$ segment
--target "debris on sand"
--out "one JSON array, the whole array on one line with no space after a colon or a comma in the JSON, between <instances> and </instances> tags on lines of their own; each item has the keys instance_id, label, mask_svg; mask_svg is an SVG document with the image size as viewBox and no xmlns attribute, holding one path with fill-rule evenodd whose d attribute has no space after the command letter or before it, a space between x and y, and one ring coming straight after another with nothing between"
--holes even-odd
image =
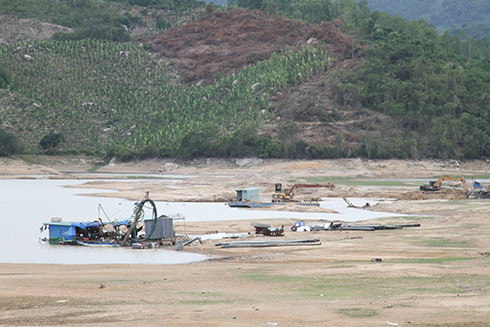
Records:
<instances>
[{"instance_id":1,"label":"debris on sand","mask_svg":"<svg viewBox=\"0 0 490 327\"><path fill-rule=\"evenodd\" d=\"M365 231L386 230L401 229L405 228L414 227L420 227L420 224L414 224L392 225L348 225L350 224L345 225L339 222L331 222L330 224L326 224L318 226L318 225L313 226L309 226L309 230L314 231L340 231L344 230L353 231Z\"/></svg>"},{"instance_id":2,"label":"debris on sand","mask_svg":"<svg viewBox=\"0 0 490 327\"><path fill-rule=\"evenodd\" d=\"M284 234L284 226L283 224L281 228L275 227L271 227L271 225L262 223L252 222L251 224L255 229L255 233L257 234L261 234L267 236L283 236Z\"/></svg>"},{"instance_id":3,"label":"debris on sand","mask_svg":"<svg viewBox=\"0 0 490 327\"><path fill-rule=\"evenodd\" d=\"M251 247L268 247L289 246L293 246L316 245L321 245L320 239L305 239L303 240L281 240L249 241L240 241L225 243L218 243L214 246L221 246L221 248L228 248Z\"/></svg>"}]
</instances>

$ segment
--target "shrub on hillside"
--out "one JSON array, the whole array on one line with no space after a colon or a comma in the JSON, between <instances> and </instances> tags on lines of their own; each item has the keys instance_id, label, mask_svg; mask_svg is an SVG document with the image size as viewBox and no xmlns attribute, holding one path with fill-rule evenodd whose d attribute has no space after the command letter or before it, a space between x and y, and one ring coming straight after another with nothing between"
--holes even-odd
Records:
<instances>
[{"instance_id":1,"label":"shrub on hillside","mask_svg":"<svg viewBox=\"0 0 490 327\"><path fill-rule=\"evenodd\" d=\"M41 147L45 150L49 151L53 151L59 144L65 140L64 136L60 133L55 133L51 132L43 137L40 142Z\"/></svg>"},{"instance_id":2,"label":"shrub on hillside","mask_svg":"<svg viewBox=\"0 0 490 327\"><path fill-rule=\"evenodd\" d=\"M16 137L13 135L8 133L2 129L0 129L0 156L7 156L12 155L19 152L20 150L19 144Z\"/></svg>"}]
</instances>

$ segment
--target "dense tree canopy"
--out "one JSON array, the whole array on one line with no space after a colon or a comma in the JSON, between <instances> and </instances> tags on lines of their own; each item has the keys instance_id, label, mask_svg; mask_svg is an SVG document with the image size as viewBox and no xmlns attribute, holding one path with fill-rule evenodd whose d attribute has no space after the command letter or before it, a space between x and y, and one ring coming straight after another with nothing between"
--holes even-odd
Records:
<instances>
[{"instance_id":1,"label":"dense tree canopy","mask_svg":"<svg viewBox=\"0 0 490 327\"><path fill-rule=\"evenodd\" d=\"M442 1L432 0L413 0L409 1L401 0L368 0L369 5L372 10L386 11L393 15L399 15L409 20L417 20L422 18L436 26L439 31L450 30L455 34L464 31L466 36L470 36L474 38L487 38L490 31L490 2L486 0L446 0Z\"/></svg>"},{"instance_id":2,"label":"dense tree canopy","mask_svg":"<svg viewBox=\"0 0 490 327\"><path fill-rule=\"evenodd\" d=\"M64 137L61 133L57 133L51 132L43 137L40 142L41 147L45 150L52 151L62 142L66 139Z\"/></svg>"},{"instance_id":3,"label":"dense tree canopy","mask_svg":"<svg viewBox=\"0 0 490 327\"><path fill-rule=\"evenodd\" d=\"M15 154L20 151L20 150L17 138L13 135L7 132L3 129L0 129L0 156L9 156Z\"/></svg>"}]
</instances>

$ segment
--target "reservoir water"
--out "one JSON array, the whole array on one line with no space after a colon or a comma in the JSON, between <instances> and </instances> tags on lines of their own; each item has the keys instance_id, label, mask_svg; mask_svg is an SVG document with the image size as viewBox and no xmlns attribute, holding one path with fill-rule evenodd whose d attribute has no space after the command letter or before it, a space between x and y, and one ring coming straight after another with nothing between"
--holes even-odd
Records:
<instances>
[{"instance_id":1,"label":"reservoir water","mask_svg":"<svg viewBox=\"0 0 490 327\"><path fill-rule=\"evenodd\" d=\"M47 236L47 231L40 232L43 222L49 222L52 217L60 217L64 221L93 221L99 217L99 203L111 218L130 218L133 209L134 201L112 198L88 196L88 194L102 191L64 187L84 183L88 180L13 179L0 179L0 220L1 224L0 235L0 263L87 264L176 264L196 262L208 259L205 255L162 249L135 250L130 248L108 248L47 245L39 242L39 238ZM231 208L224 203L180 203L156 202L158 214L182 214L187 221L209 221L254 219L289 218L300 220L305 219L338 220L352 222L375 218L400 216L392 213L377 212L348 208L343 200L332 198L321 201L321 206L338 211L337 213L296 212ZM375 204L375 200L367 199L348 198L354 205Z\"/></svg>"}]
</instances>

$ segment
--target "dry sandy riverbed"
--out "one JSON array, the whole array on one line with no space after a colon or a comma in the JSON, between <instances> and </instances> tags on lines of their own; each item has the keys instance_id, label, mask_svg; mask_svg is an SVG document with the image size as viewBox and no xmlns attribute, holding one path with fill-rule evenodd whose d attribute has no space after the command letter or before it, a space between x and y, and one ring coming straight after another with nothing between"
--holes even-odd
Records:
<instances>
[{"instance_id":1,"label":"dry sandy riverbed","mask_svg":"<svg viewBox=\"0 0 490 327\"><path fill-rule=\"evenodd\" d=\"M0 159L0 177L24 178L28 175L45 178L73 178L73 174L83 172L167 174L196 176L179 181L177 189L159 181L125 182L94 182L86 187L115 190L105 195L139 200L147 190L153 200L176 201L223 201L233 198L237 187L260 187L264 198L273 192L274 183L282 182L286 187L296 183L321 183L332 181L337 187L332 190L300 190L296 195L301 199L332 196L398 198L392 203L386 203L370 209L388 211L419 216L380 219L367 222L377 224L405 224L420 223L422 227L370 232L350 231L295 233L287 230L283 239L318 238L323 243L319 246L222 249L210 241L184 250L212 255L215 260L185 265L56 265L0 264L0 325L11 326L135 326L392 326L488 326L490 322L490 200L465 200L460 189L447 187L443 193L424 195L417 190L420 183L409 179L430 179L444 175L490 176L490 164L484 161L466 162L446 161L365 161L357 159L306 161L268 161L249 159L229 161L205 160L183 163L157 160L126 164L113 163L102 165L92 158L75 158L37 157L28 159L30 163L19 159ZM187 232L250 232L250 223L245 221L187 223ZM266 223L290 226L292 221L277 220ZM408 179L402 183L381 182L385 179ZM373 262L372 258L380 258L383 262ZM255 240L266 237L250 235Z\"/></svg>"}]
</instances>

